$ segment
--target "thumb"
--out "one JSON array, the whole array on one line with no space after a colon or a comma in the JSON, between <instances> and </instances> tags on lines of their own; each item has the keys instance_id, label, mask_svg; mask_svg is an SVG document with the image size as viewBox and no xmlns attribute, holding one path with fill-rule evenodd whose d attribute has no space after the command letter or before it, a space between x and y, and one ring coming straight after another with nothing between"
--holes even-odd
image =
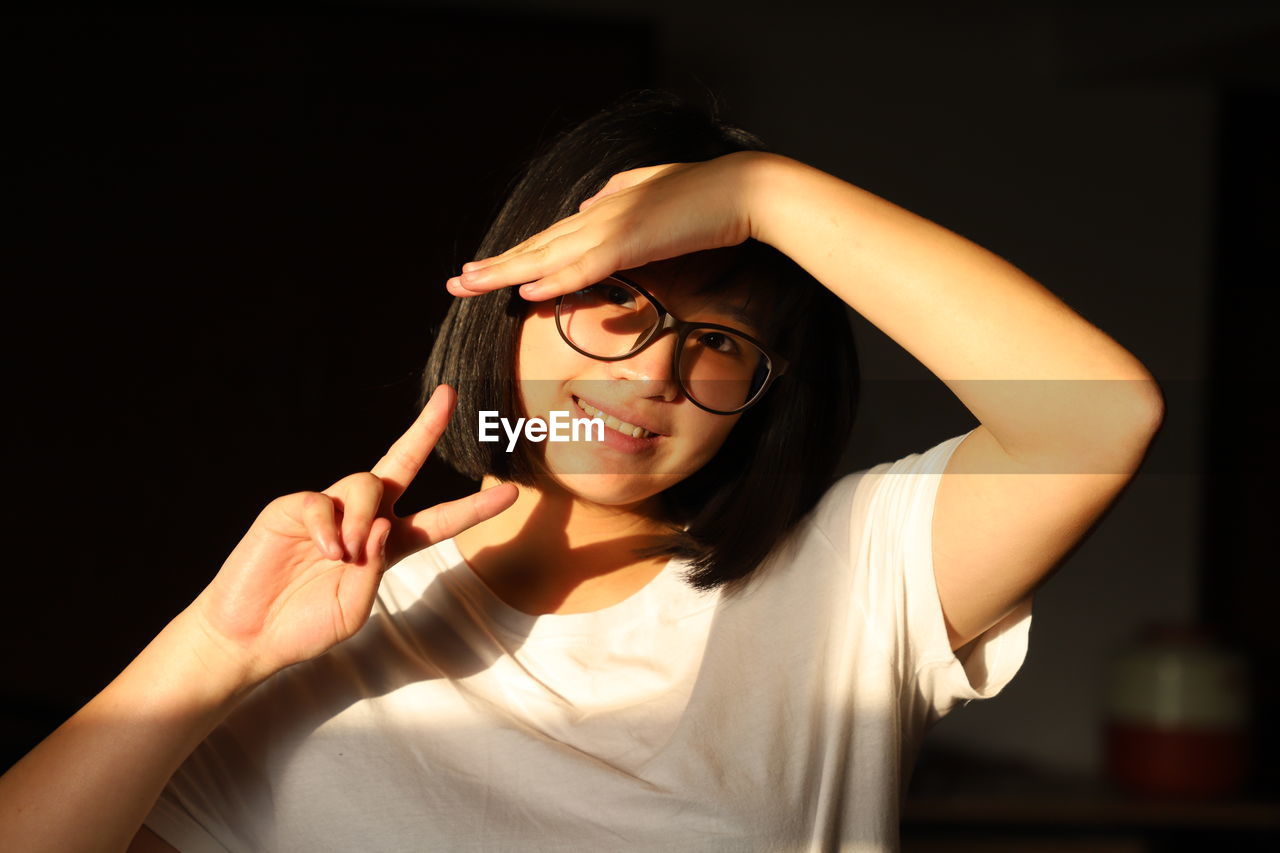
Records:
<instances>
[{"instance_id":1,"label":"thumb","mask_svg":"<svg viewBox=\"0 0 1280 853\"><path fill-rule=\"evenodd\" d=\"M674 163L643 167L615 173L597 193L583 201L579 206L580 211L584 210L608 196L641 183L676 166L683 165Z\"/></svg>"},{"instance_id":2,"label":"thumb","mask_svg":"<svg viewBox=\"0 0 1280 853\"><path fill-rule=\"evenodd\" d=\"M587 210L591 206L607 197L617 192L619 188L610 188L607 186L594 195L581 202L579 206L579 212Z\"/></svg>"}]
</instances>

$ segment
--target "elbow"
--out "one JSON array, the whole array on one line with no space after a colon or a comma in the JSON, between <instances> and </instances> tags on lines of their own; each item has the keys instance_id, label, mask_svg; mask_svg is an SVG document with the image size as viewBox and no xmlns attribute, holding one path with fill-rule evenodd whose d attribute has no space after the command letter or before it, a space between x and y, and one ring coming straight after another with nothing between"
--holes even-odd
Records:
<instances>
[{"instance_id":1,"label":"elbow","mask_svg":"<svg viewBox=\"0 0 1280 853\"><path fill-rule=\"evenodd\" d=\"M1143 382L1139 401L1137 405L1136 430L1140 436L1145 436L1148 445L1163 427L1165 412L1165 400L1163 392L1156 380L1152 378Z\"/></svg>"},{"instance_id":2,"label":"elbow","mask_svg":"<svg viewBox=\"0 0 1280 853\"><path fill-rule=\"evenodd\" d=\"M1123 418L1114 420L1117 429L1113 436L1113 444L1121 469L1136 473L1163 426L1165 414L1164 395L1154 378L1140 383L1141 388Z\"/></svg>"},{"instance_id":3,"label":"elbow","mask_svg":"<svg viewBox=\"0 0 1280 853\"><path fill-rule=\"evenodd\" d=\"M1133 386L1132 391L1099 393L1100 399L1105 399L1105 406L1083 421L1087 425L1082 433L1091 436L1085 448L1079 451L1078 461L1086 463L1082 471L1133 475L1139 470L1163 425L1165 412L1164 397L1155 379L1124 383Z\"/></svg>"},{"instance_id":4,"label":"elbow","mask_svg":"<svg viewBox=\"0 0 1280 853\"><path fill-rule=\"evenodd\" d=\"M1102 428L1098 434L1119 443L1130 443L1140 445L1144 450L1159 432L1163 424L1165 412L1165 400L1163 392L1155 378L1143 368L1145 378L1121 380L1120 386L1113 389L1099 389L1099 400L1105 400L1105 412L1101 418Z\"/></svg>"}]
</instances>

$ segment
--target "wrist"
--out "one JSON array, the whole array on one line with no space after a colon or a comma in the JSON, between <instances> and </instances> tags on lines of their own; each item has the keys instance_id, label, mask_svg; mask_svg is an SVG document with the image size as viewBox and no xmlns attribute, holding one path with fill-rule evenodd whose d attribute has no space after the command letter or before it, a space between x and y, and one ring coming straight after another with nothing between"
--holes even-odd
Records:
<instances>
[{"instance_id":1,"label":"wrist","mask_svg":"<svg viewBox=\"0 0 1280 853\"><path fill-rule=\"evenodd\" d=\"M743 194L749 237L777 248L771 223L770 213L778 207L779 192L784 188L788 173L803 165L797 161L774 152L751 151L732 156L744 156L744 167Z\"/></svg>"},{"instance_id":2,"label":"wrist","mask_svg":"<svg viewBox=\"0 0 1280 853\"><path fill-rule=\"evenodd\" d=\"M252 661L227 641L218 637L204 621L199 611L193 605L179 613L157 636L153 644L164 661L164 670L175 678L199 687L192 692L193 698L210 705L233 704L263 681L267 675L256 673Z\"/></svg>"}]
</instances>

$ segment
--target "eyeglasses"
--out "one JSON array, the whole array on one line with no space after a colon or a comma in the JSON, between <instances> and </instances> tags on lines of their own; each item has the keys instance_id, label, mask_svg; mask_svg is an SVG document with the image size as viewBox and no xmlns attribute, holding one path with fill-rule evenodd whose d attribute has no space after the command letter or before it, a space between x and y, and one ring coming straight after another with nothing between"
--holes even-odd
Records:
<instances>
[{"instance_id":1,"label":"eyeglasses","mask_svg":"<svg viewBox=\"0 0 1280 853\"><path fill-rule=\"evenodd\" d=\"M674 330L677 337L673 358L673 371L686 397L699 408L715 414L729 415L741 412L758 402L771 385L786 369L789 362L748 334L728 326L713 323L680 321L636 282L615 274L593 285L559 297L556 302L557 329L567 344L579 353L601 361L620 361L634 356L660 338L668 330Z\"/></svg>"}]
</instances>

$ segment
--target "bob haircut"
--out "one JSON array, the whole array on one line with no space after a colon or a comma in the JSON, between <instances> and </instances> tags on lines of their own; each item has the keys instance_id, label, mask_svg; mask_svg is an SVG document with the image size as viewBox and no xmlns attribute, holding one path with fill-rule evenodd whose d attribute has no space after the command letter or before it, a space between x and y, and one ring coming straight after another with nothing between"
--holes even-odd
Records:
<instances>
[{"instance_id":1,"label":"bob haircut","mask_svg":"<svg viewBox=\"0 0 1280 853\"><path fill-rule=\"evenodd\" d=\"M683 578L696 589L706 590L746 579L815 504L831 483L853 425L859 392L859 369L854 339L843 302L784 254L753 239L719 251L736 253L732 266L768 283L765 337L791 364L759 403L745 411L716 455L704 466L661 494L671 531L661 544L636 553L643 557L676 556L691 563ZM529 163L478 248L476 258L499 254L572 214L617 172L665 163L706 161L735 151L767 150L759 138L668 92L647 89L633 92L557 137ZM530 304L511 286L473 297L455 299L440 327L424 375L420 405L440 382L458 390L458 404L435 452L462 475L478 481L486 475L528 486L535 485L540 463L529 456L529 441L508 455L499 444L478 441L478 411L495 410L504 418L524 417L514 369L519 331Z\"/></svg>"}]
</instances>

